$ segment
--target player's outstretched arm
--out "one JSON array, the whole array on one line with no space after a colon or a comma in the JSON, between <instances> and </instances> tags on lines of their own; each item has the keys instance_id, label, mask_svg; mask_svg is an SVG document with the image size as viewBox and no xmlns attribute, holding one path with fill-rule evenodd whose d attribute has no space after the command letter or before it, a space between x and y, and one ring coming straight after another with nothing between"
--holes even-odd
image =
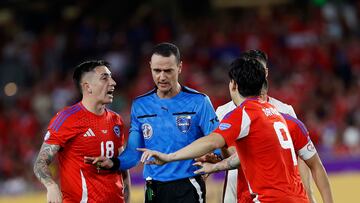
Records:
<instances>
[{"instance_id":1,"label":"player's outstretched arm","mask_svg":"<svg viewBox=\"0 0 360 203\"><path fill-rule=\"evenodd\" d=\"M51 174L49 168L49 166L57 152L59 151L60 147L59 145L51 145L44 143L43 144L40 150L34 165L33 171L36 176L41 183L46 187L47 191L47 202L50 203L61 203L62 201L62 195L60 190L58 186L54 180L52 179Z\"/></svg>"},{"instance_id":2,"label":"player's outstretched arm","mask_svg":"<svg viewBox=\"0 0 360 203\"><path fill-rule=\"evenodd\" d=\"M140 134L136 132L130 132L129 138L127 143L125 149L121 151L119 156L110 159L103 156L95 157L89 157L85 156L84 158L84 162L86 163L95 165L101 168L107 169L120 170L127 170L137 165L140 160L141 156L141 152L138 151L137 148L143 147L143 141ZM113 162L115 161L116 163Z\"/></svg>"},{"instance_id":3,"label":"player's outstretched arm","mask_svg":"<svg viewBox=\"0 0 360 203\"><path fill-rule=\"evenodd\" d=\"M216 149L225 146L225 140L220 134L216 133L211 133L211 134L198 139L192 143L181 149L176 152L170 154L166 154L159 152L142 148L138 149L138 150L143 152L141 159L142 163L162 165L168 162L176 161L181 160L191 159L199 157ZM152 161L151 158L155 158Z\"/></svg>"},{"instance_id":4,"label":"player's outstretched arm","mask_svg":"<svg viewBox=\"0 0 360 203\"><path fill-rule=\"evenodd\" d=\"M221 171L235 169L239 167L240 165L240 161L236 152L229 157L217 163L216 163L198 162L194 163L193 165L201 167L201 168L194 172L196 174L200 174L204 173L207 174L216 172Z\"/></svg>"},{"instance_id":5,"label":"player's outstretched arm","mask_svg":"<svg viewBox=\"0 0 360 203\"><path fill-rule=\"evenodd\" d=\"M307 195L310 201L310 203L317 203L311 186L311 175L310 170L306 163L299 157L298 160L298 165L299 171L301 178L302 182L303 182Z\"/></svg>"},{"instance_id":6,"label":"player's outstretched arm","mask_svg":"<svg viewBox=\"0 0 360 203\"><path fill-rule=\"evenodd\" d=\"M327 174L319 157L317 153L314 156L307 160L305 160L305 162L309 167L311 171L314 180L321 195L322 199L324 203L333 203L333 198L330 185Z\"/></svg>"}]
</instances>

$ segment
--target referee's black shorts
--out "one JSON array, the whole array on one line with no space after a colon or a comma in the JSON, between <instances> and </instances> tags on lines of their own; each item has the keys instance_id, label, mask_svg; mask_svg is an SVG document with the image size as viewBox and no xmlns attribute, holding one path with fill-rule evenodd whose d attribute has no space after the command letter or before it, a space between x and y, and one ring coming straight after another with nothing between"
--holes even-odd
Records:
<instances>
[{"instance_id":1,"label":"referee's black shorts","mask_svg":"<svg viewBox=\"0 0 360 203\"><path fill-rule=\"evenodd\" d=\"M166 182L156 181L154 180L146 181L145 196L145 203L206 203L205 196L206 198L206 190L205 183L201 176L196 176L189 178L181 179L173 181Z\"/></svg>"}]
</instances>

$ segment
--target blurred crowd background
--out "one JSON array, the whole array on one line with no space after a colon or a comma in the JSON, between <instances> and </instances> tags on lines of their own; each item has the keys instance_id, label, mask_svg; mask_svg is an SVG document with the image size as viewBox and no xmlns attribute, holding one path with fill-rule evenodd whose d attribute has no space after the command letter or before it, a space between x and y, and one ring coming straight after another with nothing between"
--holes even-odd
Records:
<instances>
[{"instance_id":1,"label":"blurred crowd background","mask_svg":"<svg viewBox=\"0 0 360 203\"><path fill-rule=\"evenodd\" d=\"M66 0L39 1L13 0L1 0L0 5L0 194L16 194L31 190L44 189L35 178L32 171L32 165L43 140L49 120L64 106L73 104L79 99L72 81L72 71L77 64L88 59L104 59L110 62L113 76L117 84L114 102L109 107L121 115L129 127L129 113L132 99L154 87L148 65L151 48L157 43L166 41L175 43L180 49L184 66L181 76L181 83L207 94L210 98L215 108L231 99L228 94L227 64L243 51L250 49L259 49L265 51L269 58L269 69L270 95L292 105L298 116L307 126L328 171L360 169L360 13L360 2L355 0L298 0L179 0L169 1L153 0L143 1L137 0L112 2L83 0L74 1ZM134 169L133 178L141 179L141 169Z\"/></svg>"}]
</instances>

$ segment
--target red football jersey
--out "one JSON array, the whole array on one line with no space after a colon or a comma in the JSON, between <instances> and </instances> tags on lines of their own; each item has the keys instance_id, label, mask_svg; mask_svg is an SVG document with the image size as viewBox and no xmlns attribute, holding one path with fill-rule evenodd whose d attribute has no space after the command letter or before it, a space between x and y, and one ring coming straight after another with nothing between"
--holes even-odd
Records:
<instances>
[{"instance_id":1,"label":"red football jersey","mask_svg":"<svg viewBox=\"0 0 360 203\"><path fill-rule=\"evenodd\" d=\"M102 155L109 158L119 156L119 147L123 146L124 139L123 122L119 115L107 109L104 114L99 116L88 111L81 102L59 112L50 122L47 133L45 137L45 143L58 145L62 146L58 153L60 176L60 183L63 196L63 202L124 202L123 195L123 182L120 172L105 170L97 170L95 166L84 163L84 156L96 157Z\"/></svg>"},{"instance_id":2,"label":"red football jersey","mask_svg":"<svg viewBox=\"0 0 360 203\"><path fill-rule=\"evenodd\" d=\"M304 202L309 202L305 193L302 183L298 184L298 181L295 176L296 172L297 158L292 140L285 121L278 111L271 104L261 101L258 97L245 100L240 106L223 118L219 126L215 131L223 136L228 146L235 142L235 144L240 160L242 169L245 176L246 182L254 202L295 202L299 203ZM238 185L239 189L244 185Z\"/></svg>"},{"instance_id":3,"label":"red football jersey","mask_svg":"<svg viewBox=\"0 0 360 203\"><path fill-rule=\"evenodd\" d=\"M282 114L287 124L290 135L291 136L296 154L302 158L300 159L306 160L312 157L316 154L316 150L310 138L309 133L307 129L303 123L299 120L291 116L286 114ZM242 170L238 170L237 182L238 182L237 192L237 196L238 202L245 203L252 201L246 180L244 174ZM294 183L298 185L299 193L305 192L303 189L300 175L297 167L292 174L294 177ZM289 171L293 171L291 169L294 165L289 164ZM289 159L292 161L292 159L288 158Z\"/></svg>"}]
</instances>

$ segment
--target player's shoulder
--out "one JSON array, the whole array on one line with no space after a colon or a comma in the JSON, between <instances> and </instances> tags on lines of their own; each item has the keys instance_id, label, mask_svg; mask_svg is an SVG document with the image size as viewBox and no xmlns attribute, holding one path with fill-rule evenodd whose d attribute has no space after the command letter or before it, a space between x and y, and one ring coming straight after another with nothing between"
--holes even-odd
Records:
<instances>
[{"instance_id":1,"label":"player's shoulder","mask_svg":"<svg viewBox=\"0 0 360 203\"><path fill-rule=\"evenodd\" d=\"M290 129L291 131L291 128L295 128L300 130L304 133L302 134L307 134L308 131L304 123L300 120L290 115L285 113L281 113Z\"/></svg>"},{"instance_id":2,"label":"player's shoulder","mask_svg":"<svg viewBox=\"0 0 360 203\"><path fill-rule=\"evenodd\" d=\"M81 112L84 111L82 104L80 102L76 104L71 106L68 106L59 111L53 118L49 127L51 129L55 131L57 131L61 128L60 127L68 123L72 123L80 119L77 119L82 116Z\"/></svg>"},{"instance_id":3,"label":"player's shoulder","mask_svg":"<svg viewBox=\"0 0 360 203\"><path fill-rule=\"evenodd\" d=\"M114 122L118 122L123 123L123 121L121 115L112 110L108 108L106 108L106 112L107 110L108 115Z\"/></svg>"},{"instance_id":4,"label":"player's shoulder","mask_svg":"<svg viewBox=\"0 0 360 203\"><path fill-rule=\"evenodd\" d=\"M106 111L112 116L121 116L116 112L114 111L109 108L106 108Z\"/></svg>"},{"instance_id":5,"label":"player's shoulder","mask_svg":"<svg viewBox=\"0 0 360 203\"><path fill-rule=\"evenodd\" d=\"M121 118L120 114L119 114L116 112L108 108L106 108L107 113L112 117L119 118Z\"/></svg>"},{"instance_id":6,"label":"player's shoulder","mask_svg":"<svg viewBox=\"0 0 360 203\"><path fill-rule=\"evenodd\" d=\"M83 107L84 108L80 102L78 103L77 103L71 106L67 106L65 107L57 113L55 117L65 117L70 118L75 116L79 114L79 112L83 111Z\"/></svg>"},{"instance_id":7,"label":"player's shoulder","mask_svg":"<svg viewBox=\"0 0 360 203\"><path fill-rule=\"evenodd\" d=\"M193 89L186 86L181 86L181 92L183 93L181 98L188 101L192 101L194 103L198 104L211 103L210 98L205 94Z\"/></svg>"},{"instance_id":8,"label":"player's shoulder","mask_svg":"<svg viewBox=\"0 0 360 203\"><path fill-rule=\"evenodd\" d=\"M218 106L216 110L219 111L217 110L222 111L229 109L233 109L232 110L236 108L236 107L233 101L230 101L225 104Z\"/></svg>"},{"instance_id":9,"label":"player's shoulder","mask_svg":"<svg viewBox=\"0 0 360 203\"><path fill-rule=\"evenodd\" d=\"M134 100L135 101L147 99L148 97L156 93L156 88L153 88L153 89L141 95L137 96Z\"/></svg>"},{"instance_id":10,"label":"player's shoulder","mask_svg":"<svg viewBox=\"0 0 360 203\"><path fill-rule=\"evenodd\" d=\"M200 98L207 97L207 95L196 90L186 86L181 86L181 91L188 94L192 95L196 97L202 97Z\"/></svg>"},{"instance_id":11,"label":"player's shoulder","mask_svg":"<svg viewBox=\"0 0 360 203\"><path fill-rule=\"evenodd\" d=\"M274 106L279 112L291 115L292 117L296 118L296 115L294 110L292 106L283 102L279 100L269 96L268 98L268 102Z\"/></svg>"},{"instance_id":12,"label":"player's shoulder","mask_svg":"<svg viewBox=\"0 0 360 203\"><path fill-rule=\"evenodd\" d=\"M216 113L220 120L228 113L235 109L236 107L233 101L231 101L227 103L217 107L216 112Z\"/></svg>"}]
</instances>

